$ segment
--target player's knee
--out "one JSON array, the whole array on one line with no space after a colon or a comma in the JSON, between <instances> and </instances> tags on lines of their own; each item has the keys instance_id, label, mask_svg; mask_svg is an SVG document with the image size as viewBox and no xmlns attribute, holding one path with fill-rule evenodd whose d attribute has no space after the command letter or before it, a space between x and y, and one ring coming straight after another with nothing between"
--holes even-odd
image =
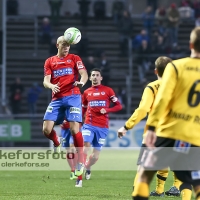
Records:
<instances>
[{"instance_id":1,"label":"player's knee","mask_svg":"<svg viewBox=\"0 0 200 200\"><path fill-rule=\"evenodd\" d=\"M45 126L43 126L43 134L48 135L51 133L52 129L49 128Z\"/></svg>"},{"instance_id":2,"label":"player's knee","mask_svg":"<svg viewBox=\"0 0 200 200\"><path fill-rule=\"evenodd\" d=\"M52 121L44 121L42 130L43 132L43 134L48 135L50 134L53 128L54 124L54 122Z\"/></svg>"},{"instance_id":3,"label":"player's knee","mask_svg":"<svg viewBox=\"0 0 200 200\"><path fill-rule=\"evenodd\" d=\"M84 142L84 146L86 147L90 147L91 146L89 142Z\"/></svg>"},{"instance_id":4,"label":"player's knee","mask_svg":"<svg viewBox=\"0 0 200 200\"><path fill-rule=\"evenodd\" d=\"M79 129L75 127L71 127L70 130L70 131L72 135L78 133L79 131Z\"/></svg>"},{"instance_id":5,"label":"player's knee","mask_svg":"<svg viewBox=\"0 0 200 200\"><path fill-rule=\"evenodd\" d=\"M80 128L80 127L79 123L75 122L70 122L70 130L71 134L75 134L79 132Z\"/></svg>"},{"instance_id":6,"label":"player's knee","mask_svg":"<svg viewBox=\"0 0 200 200\"><path fill-rule=\"evenodd\" d=\"M192 190L192 186L190 184L186 183L182 183L179 188L180 192L185 189L187 189Z\"/></svg>"},{"instance_id":7,"label":"player's knee","mask_svg":"<svg viewBox=\"0 0 200 200\"><path fill-rule=\"evenodd\" d=\"M92 157L94 160L98 160L99 156L99 154L97 154L93 153Z\"/></svg>"}]
</instances>

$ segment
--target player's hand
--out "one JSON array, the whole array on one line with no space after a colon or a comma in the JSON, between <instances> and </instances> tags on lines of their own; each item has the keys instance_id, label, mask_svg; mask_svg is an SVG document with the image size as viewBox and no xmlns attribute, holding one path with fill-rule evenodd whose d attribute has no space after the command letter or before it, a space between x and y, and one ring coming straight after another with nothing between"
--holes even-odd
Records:
<instances>
[{"instance_id":1,"label":"player's hand","mask_svg":"<svg viewBox=\"0 0 200 200\"><path fill-rule=\"evenodd\" d=\"M75 81L75 83L73 85L78 87L81 88L84 86L84 83L80 81L79 83L79 81Z\"/></svg>"},{"instance_id":2,"label":"player's hand","mask_svg":"<svg viewBox=\"0 0 200 200\"><path fill-rule=\"evenodd\" d=\"M100 111L101 114L106 114L107 113L106 109L102 108Z\"/></svg>"},{"instance_id":3,"label":"player's hand","mask_svg":"<svg viewBox=\"0 0 200 200\"><path fill-rule=\"evenodd\" d=\"M54 94L58 93L59 92L60 92L59 82L56 84L52 84L51 89Z\"/></svg>"},{"instance_id":4,"label":"player's hand","mask_svg":"<svg viewBox=\"0 0 200 200\"><path fill-rule=\"evenodd\" d=\"M155 132L153 131L148 130L146 133L145 138L145 143L148 148L149 146L149 149L151 149L155 148L155 144L157 137Z\"/></svg>"},{"instance_id":5,"label":"player's hand","mask_svg":"<svg viewBox=\"0 0 200 200\"><path fill-rule=\"evenodd\" d=\"M118 129L117 133L118 131L118 137L121 138L125 135L126 135L127 130L123 127L119 128L121 129Z\"/></svg>"}]
</instances>

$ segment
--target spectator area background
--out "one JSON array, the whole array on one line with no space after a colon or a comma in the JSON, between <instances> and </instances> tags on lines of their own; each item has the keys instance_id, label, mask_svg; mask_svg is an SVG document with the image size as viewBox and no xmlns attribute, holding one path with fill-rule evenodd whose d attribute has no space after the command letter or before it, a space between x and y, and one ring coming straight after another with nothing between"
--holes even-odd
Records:
<instances>
[{"instance_id":1,"label":"spectator area background","mask_svg":"<svg viewBox=\"0 0 200 200\"><path fill-rule=\"evenodd\" d=\"M50 16L50 10L48 0L22 0L18 0L19 4L19 12L18 10L19 15L35 15L35 14L44 16L46 15ZM126 5L129 5L129 11L137 15L142 13L147 4L147 0L142 0L138 1L134 0L121 0L124 1ZM78 5L76 0L71 1L67 0L63 0L63 2L61 10L61 15L63 15L67 12L70 12L72 15L79 12L79 5ZM106 16L111 16L112 10L112 5L114 1L115 0L105 0L106 2ZM178 5L180 2L180 0L159 0L158 2L158 6L162 4L162 5L166 6L171 4L169 3L177 2ZM97 0L91 0L91 4L89 6L89 16L93 16L93 3ZM39 5L36 11L34 8L35 3Z\"/></svg>"}]
</instances>

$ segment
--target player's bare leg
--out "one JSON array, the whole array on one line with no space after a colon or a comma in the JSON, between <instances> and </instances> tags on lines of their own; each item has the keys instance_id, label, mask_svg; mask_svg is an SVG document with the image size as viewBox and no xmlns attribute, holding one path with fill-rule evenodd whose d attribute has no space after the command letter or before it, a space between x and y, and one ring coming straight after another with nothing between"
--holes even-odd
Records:
<instances>
[{"instance_id":1,"label":"player's bare leg","mask_svg":"<svg viewBox=\"0 0 200 200\"><path fill-rule=\"evenodd\" d=\"M84 166L83 149L83 142L84 144L82 134L80 131L80 126L78 122L70 122L70 130L73 137L74 143L74 145L77 151L78 155L77 166L75 171L75 175L78 176L82 175L83 174Z\"/></svg>"},{"instance_id":2,"label":"player's bare leg","mask_svg":"<svg viewBox=\"0 0 200 200\"><path fill-rule=\"evenodd\" d=\"M49 139L53 141L54 147L54 153L59 152L60 152L60 143L59 138L56 133L54 129L53 130L54 125L54 121L51 121L47 120L43 122L43 134Z\"/></svg>"},{"instance_id":3,"label":"player's bare leg","mask_svg":"<svg viewBox=\"0 0 200 200\"><path fill-rule=\"evenodd\" d=\"M74 144L70 144L70 146L68 149L67 147L66 158L71 170L70 179L71 180L77 179L76 178L76 177L74 173L75 173L75 168L77 164L77 155L76 150L74 146Z\"/></svg>"},{"instance_id":4,"label":"player's bare leg","mask_svg":"<svg viewBox=\"0 0 200 200\"><path fill-rule=\"evenodd\" d=\"M97 161L99 157L100 151L95 149L94 147L93 152L90 156L88 161L85 166L86 170L85 175L85 179L88 180L91 178L91 166L95 164Z\"/></svg>"},{"instance_id":5,"label":"player's bare leg","mask_svg":"<svg viewBox=\"0 0 200 200\"><path fill-rule=\"evenodd\" d=\"M90 147L91 146L89 142L84 142L84 152L83 153L84 165L85 167L85 165L87 161L86 162L88 151ZM78 175L76 182L75 187L82 187L82 173L79 177Z\"/></svg>"}]
</instances>

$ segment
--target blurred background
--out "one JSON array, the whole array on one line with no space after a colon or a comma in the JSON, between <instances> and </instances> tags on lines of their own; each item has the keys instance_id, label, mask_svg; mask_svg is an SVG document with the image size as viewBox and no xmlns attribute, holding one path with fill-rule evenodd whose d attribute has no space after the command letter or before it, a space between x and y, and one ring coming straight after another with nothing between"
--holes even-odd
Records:
<instances>
[{"instance_id":1,"label":"blurred background","mask_svg":"<svg viewBox=\"0 0 200 200\"><path fill-rule=\"evenodd\" d=\"M105 146L120 146L124 147L133 146L139 146L142 140L141 135L143 131L144 122L140 123L133 131L128 133L126 137L119 142L116 131L137 107L140 101L144 87L150 82L156 79L154 72L154 62L157 57L165 55L175 59L190 55L189 46L189 34L192 28L196 26L200 26L200 0L108 0L27 0L0 0L0 117L0 146L49 146L49 141L43 136L42 131L43 116L47 106L51 100L51 91L43 88L43 68L45 60L50 56L55 55L57 51L55 44L58 36L62 35L67 28L72 27L77 27L82 32L82 40L76 45L71 45L71 52L79 55L82 59L88 71L95 67L101 68L104 79L102 83L113 88L116 94L123 105L123 109L119 112L115 114L110 114L110 131ZM82 90L90 86L89 80Z\"/></svg>"}]
</instances>

